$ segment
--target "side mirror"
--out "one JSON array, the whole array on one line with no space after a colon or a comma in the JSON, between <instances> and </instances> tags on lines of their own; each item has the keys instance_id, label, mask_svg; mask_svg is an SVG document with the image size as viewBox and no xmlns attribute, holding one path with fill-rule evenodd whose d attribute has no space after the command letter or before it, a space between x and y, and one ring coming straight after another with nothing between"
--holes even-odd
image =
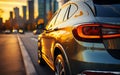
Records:
<instances>
[{"instance_id":1,"label":"side mirror","mask_svg":"<svg viewBox=\"0 0 120 75\"><path fill-rule=\"evenodd\" d=\"M37 27L37 29L44 29L44 23L40 24L38 24Z\"/></svg>"}]
</instances>

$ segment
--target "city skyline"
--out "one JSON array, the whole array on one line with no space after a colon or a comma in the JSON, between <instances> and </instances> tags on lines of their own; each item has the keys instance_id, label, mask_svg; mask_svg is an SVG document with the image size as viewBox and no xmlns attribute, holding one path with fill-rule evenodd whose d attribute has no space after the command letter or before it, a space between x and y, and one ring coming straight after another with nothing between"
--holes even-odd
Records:
<instances>
[{"instance_id":1,"label":"city skyline","mask_svg":"<svg viewBox=\"0 0 120 75\"><path fill-rule=\"evenodd\" d=\"M28 6L28 3L27 2L28 0L0 0L0 17L3 18L3 22L4 22L10 18L9 12L10 13L10 11L14 11L14 9L13 8L18 7L20 9L20 16L23 17L23 10L22 10L22 6ZM34 14L36 18L38 14L38 11L36 10L37 9L37 0L35 0L35 4L34 5L35 5L35 12L36 14ZM27 19L28 19L28 11L27 11ZM28 7L27 7L28 8ZM27 9L28 10L28 9Z\"/></svg>"}]
</instances>

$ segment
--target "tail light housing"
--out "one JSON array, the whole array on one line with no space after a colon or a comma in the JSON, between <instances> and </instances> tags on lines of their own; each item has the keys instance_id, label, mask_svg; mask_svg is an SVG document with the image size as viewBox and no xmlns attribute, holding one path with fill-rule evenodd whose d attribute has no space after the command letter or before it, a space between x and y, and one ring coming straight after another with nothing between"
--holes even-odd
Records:
<instances>
[{"instance_id":1,"label":"tail light housing","mask_svg":"<svg viewBox=\"0 0 120 75\"><path fill-rule=\"evenodd\" d=\"M105 24L94 23L92 24L86 24L80 25L73 29L73 34L75 37L76 38L79 40L88 41L100 41L100 39L103 39L116 38L120 37L120 26L119 25Z\"/></svg>"}]
</instances>

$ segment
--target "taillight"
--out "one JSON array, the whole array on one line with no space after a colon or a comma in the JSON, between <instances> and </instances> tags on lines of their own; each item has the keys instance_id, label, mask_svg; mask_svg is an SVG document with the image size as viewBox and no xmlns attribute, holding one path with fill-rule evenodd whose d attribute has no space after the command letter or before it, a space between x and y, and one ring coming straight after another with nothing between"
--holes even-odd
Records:
<instances>
[{"instance_id":1,"label":"taillight","mask_svg":"<svg viewBox=\"0 0 120 75\"><path fill-rule=\"evenodd\" d=\"M120 26L116 25L105 24L101 24L95 23L97 24L86 24L80 25L74 29L73 30L73 34L77 39L82 40L87 40L91 41L95 40L100 41L97 39L102 39L115 38L120 37Z\"/></svg>"}]
</instances>

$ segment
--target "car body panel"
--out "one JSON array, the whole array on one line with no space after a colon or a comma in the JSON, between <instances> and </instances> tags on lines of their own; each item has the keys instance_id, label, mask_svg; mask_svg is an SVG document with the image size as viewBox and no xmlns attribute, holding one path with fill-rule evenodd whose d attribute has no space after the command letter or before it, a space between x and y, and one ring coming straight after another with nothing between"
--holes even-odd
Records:
<instances>
[{"instance_id":1,"label":"car body panel","mask_svg":"<svg viewBox=\"0 0 120 75\"><path fill-rule=\"evenodd\" d=\"M113 18L107 17L96 17L97 22L104 23L112 24L119 25L120 25L120 19L119 18L115 18L111 17Z\"/></svg>"}]
</instances>

